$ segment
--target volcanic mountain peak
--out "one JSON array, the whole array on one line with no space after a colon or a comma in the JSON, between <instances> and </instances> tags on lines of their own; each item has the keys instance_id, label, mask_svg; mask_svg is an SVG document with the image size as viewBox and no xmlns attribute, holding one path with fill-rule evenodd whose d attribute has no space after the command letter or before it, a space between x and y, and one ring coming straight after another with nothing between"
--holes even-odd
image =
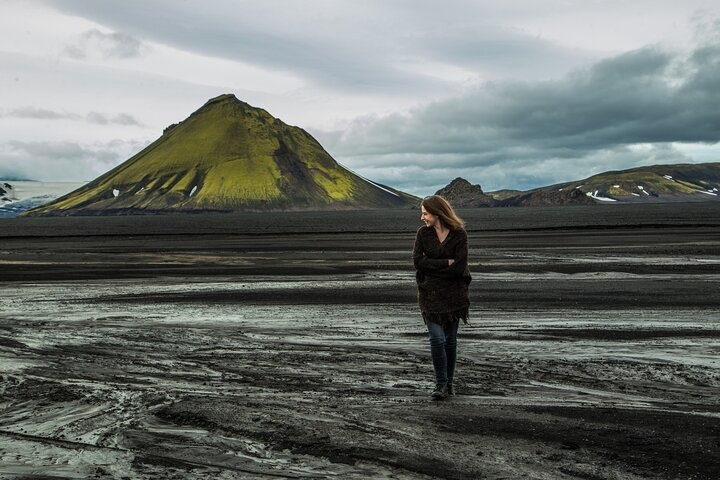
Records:
<instances>
[{"instance_id":1,"label":"volcanic mountain peak","mask_svg":"<svg viewBox=\"0 0 720 480\"><path fill-rule=\"evenodd\" d=\"M310 134L300 128L287 125L264 110L240 101L232 93L212 98L186 119L165 129L161 137L127 161L79 189L55 201L28 212L29 215L92 215L184 211L275 210L407 207L417 203L415 197L367 181L337 163Z\"/></svg>"}]
</instances>

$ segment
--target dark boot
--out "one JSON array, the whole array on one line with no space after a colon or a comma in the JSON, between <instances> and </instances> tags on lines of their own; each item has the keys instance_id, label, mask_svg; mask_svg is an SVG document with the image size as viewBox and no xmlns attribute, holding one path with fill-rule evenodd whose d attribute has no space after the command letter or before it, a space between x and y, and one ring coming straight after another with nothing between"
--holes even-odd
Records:
<instances>
[{"instance_id":1,"label":"dark boot","mask_svg":"<svg viewBox=\"0 0 720 480\"><path fill-rule=\"evenodd\" d=\"M433 399L440 400L445 399L448 395L448 388L447 384L437 384L431 395Z\"/></svg>"},{"instance_id":2,"label":"dark boot","mask_svg":"<svg viewBox=\"0 0 720 480\"><path fill-rule=\"evenodd\" d=\"M455 395L454 388L452 383L448 383L447 386L447 393L449 396L453 396Z\"/></svg>"}]
</instances>

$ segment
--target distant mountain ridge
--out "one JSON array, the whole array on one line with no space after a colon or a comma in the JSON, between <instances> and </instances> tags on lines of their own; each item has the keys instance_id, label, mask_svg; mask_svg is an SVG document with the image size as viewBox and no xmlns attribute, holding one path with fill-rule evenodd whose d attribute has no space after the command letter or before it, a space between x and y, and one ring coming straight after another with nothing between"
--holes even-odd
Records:
<instances>
[{"instance_id":1,"label":"distant mountain ridge","mask_svg":"<svg viewBox=\"0 0 720 480\"><path fill-rule=\"evenodd\" d=\"M676 164L645 166L625 170L605 172L580 180L552 185L532 190L506 200L511 205L516 205L521 196L527 200L544 196L561 195L570 191L580 191L596 203L679 202L690 202L719 200L720 178L720 163L701 163L697 164Z\"/></svg>"},{"instance_id":2,"label":"distant mountain ridge","mask_svg":"<svg viewBox=\"0 0 720 480\"><path fill-rule=\"evenodd\" d=\"M503 207L509 206L520 207L553 206L574 205L595 205L597 202L580 190L575 190L571 189L559 191L541 189L523 193L498 201L492 206Z\"/></svg>"},{"instance_id":3,"label":"distant mountain ridge","mask_svg":"<svg viewBox=\"0 0 720 480\"><path fill-rule=\"evenodd\" d=\"M264 110L248 105L229 93L212 99L184 120L165 129L161 137L127 161L78 189L54 201L28 211L23 215L98 215L216 211L253 211L323 209L392 208L416 206L419 201L416 197L366 179L337 163L310 134L300 128L287 125Z\"/></svg>"},{"instance_id":4,"label":"distant mountain ridge","mask_svg":"<svg viewBox=\"0 0 720 480\"><path fill-rule=\"evenodd\" d=\"M479 184L470 189L466 187L471 183L459 177L436 193L441 195L445 193L452 204L460 207L477 206L541 206L564 205L585 205L617 203L654 203L720 201L720 163L700 163L698 164L676 164L647 166L618 171L608 171L580 180L547 186L525 191L503 190L484 194L492 199L486 204L479 204L476 200L477 192L483 192Z\"/></svg>"}]
</instances>

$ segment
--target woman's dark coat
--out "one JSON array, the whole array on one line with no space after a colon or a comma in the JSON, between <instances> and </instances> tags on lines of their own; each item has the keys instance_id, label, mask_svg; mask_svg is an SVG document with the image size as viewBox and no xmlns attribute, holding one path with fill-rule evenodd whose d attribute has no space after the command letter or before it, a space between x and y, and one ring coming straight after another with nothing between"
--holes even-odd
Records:
<instances>
[{"instance_id":1,"label":"woman's dark coat","mask_svg":"<svg viewBox=\"0 0 720 480\"><path fill-rule=\"evenodd\" d=\"M465 229L451 230L443 242L440 242L433 227L423 226L417 232L413 253L413 257L418 288L418 301L424 320L442 324L462 319L467 322L469 306L468 286L471 281L471 277L468 266L468 240ZM453 265L448 265L448 259L454 259Z\"/></svg>"}]
</instances>

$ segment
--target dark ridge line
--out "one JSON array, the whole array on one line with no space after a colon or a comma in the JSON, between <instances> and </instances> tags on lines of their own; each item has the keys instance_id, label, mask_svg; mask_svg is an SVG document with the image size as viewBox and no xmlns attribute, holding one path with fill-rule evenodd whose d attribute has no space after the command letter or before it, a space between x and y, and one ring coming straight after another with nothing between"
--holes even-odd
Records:
<instances>
[{"instance_id":1,"label":"dark ridge line","mask_svg":"<svg viewBox=\"0 0 720 480\"><path fill-rule=\"evenodd\" d=\"M9 235L0 233L0 239L64 238L122 237L196 236L219 236L223 235L244 236L301 235L329 235L358 234L395 234L399 235L414 234L416 230L394 231L379 230L313 231L279 231L235 232L230 231L222 232L167 232L145 233L127 233L123 232L99 234L69 234L65 235L61 233L49 234ZM713 229L720 228L720 223L714 224L650 224L594 225L564 226L483 229L465 229L470 233L522 232L565 231L606 230L625 230L684 228L709 228Z\"/></svg>"}]
</instances>

